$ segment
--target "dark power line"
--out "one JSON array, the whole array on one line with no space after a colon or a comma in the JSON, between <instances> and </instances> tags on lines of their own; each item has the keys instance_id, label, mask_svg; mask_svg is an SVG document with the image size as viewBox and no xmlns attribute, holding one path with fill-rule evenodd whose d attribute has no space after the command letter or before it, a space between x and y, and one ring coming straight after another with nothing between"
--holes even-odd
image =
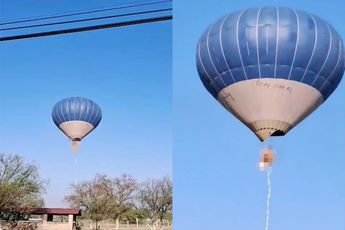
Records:
<instances>
[{"instance_id":1,"label":"dark power line","mask_svg":"<svg viewBox=\"0 0 345 230\"><path fill-rule=\"evenodd\" d=\"M74 23L81 22L93 21L105 19L116 18L124 17L128 16L141 15L155 13L169 11L173 9L171 8L166 8L164 9L155 10L147 11L143 11L139 12L122 14L116 15L107 16L90 18L74 20L58 22L41 24L36 24L32 25L15 27L5 28L0 29L0 31L6 31L22 29L34 28L47 26L58 25Z\"/></svg>"},{"instance_id":2,"label":"dark power line","mask_svg":"<svg viewBox=\"0 0 345 230\"><path fill-rule=\"evenodd\" d=\"M105 24L83 27L69 29L59 30L50 31L44 32L27 34L10 36L2 37L0 37L0 42L5 41L17 40L22 39L41 37L57 35L82 32L96 30L105 29L117 27L131 26L132 25L143 24L156 22L172 20L172 16L164 16L162 17L156 17L144 19L136 20L121 22Z\"/></svg>"},{"instance_id":3,"label":"dark power line","mask_svg":"<svg viewBox=\"0 0 345 230\"><path fill-rule=\"evenodd\" d=\"M50 16L42 17L27 19L17 20L13 21L5 22L0 23L0 26L5 25L15 24L29 22L44 20L60 18L72 16L84 15L87 14L103 12L115 10L125 9L143 6L147 6L160 4L164 3L171 2L171 0L164 0L162 1L136 4L123 6L119 6L110 8L97 10L87 11L83 11L74 13L70 13L61 15L54 15Z\"/></svg>"}]
</instances>

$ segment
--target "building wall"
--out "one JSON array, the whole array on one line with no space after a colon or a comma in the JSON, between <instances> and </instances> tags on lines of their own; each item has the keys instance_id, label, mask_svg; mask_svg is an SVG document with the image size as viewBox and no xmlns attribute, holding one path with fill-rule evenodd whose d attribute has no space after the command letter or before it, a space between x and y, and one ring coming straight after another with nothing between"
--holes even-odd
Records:
<instances>
[{"instance_id":1,"label":"building wall","mask_svg":"<svg viewBox=\"0 0 345 230\"><path fill-rule=\"evenodd\" d=\"M38 230L73 230L73 225L68 223L60 223L53 222L49 223L43 223L38 225Z\"/></svg>"},{"instance_id":2,"label":"building wall","mask_svg":"<svg viewBox=\"0 0 345 230\"><path fill-rule=\"evenodd\" d=\"M42 223L39 224L38 230L74 230L73 227L73 222L74 220L73 215L69 215L68 218L68 222L51 222L47 221L48 219L48 215L44 214Z\"/></svg>"}]
</instances>

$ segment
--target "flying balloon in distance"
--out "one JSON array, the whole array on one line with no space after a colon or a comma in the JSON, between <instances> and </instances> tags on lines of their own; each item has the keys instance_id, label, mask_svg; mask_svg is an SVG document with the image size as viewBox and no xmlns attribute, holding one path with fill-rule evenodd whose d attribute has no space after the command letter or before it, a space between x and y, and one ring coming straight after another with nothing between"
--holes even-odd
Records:
<instances>
[{"instance_id":1,"label":"flying balloon in distance","mask_svg":"<svg viewBox=\"0 0 345 230\"><path fill-rule=\"evenodd\" d=\"M209 27L200 38L197 46L196 59L198 72L202 82L211 95L215 98L230 112L256 134L262 142L271 136L281 136L285 134L321 105L334 92L341 80L344 72L344 46L342 38L329 23L318 17L303 11L282 7L262 7L260 8L251 8L229 14L221 18Z\"/></svg>"},{"instance_id":2,"label":"flying balloon in distance","mask_svg":"<svg viewBox=\"0 0 345 230\"><path fill-rule=\"evenodd\" d=\"M70 97L64 99L57 102L53 108L52 113L52 117L55 124L72 142L72 150L75 151L77 150L81 140L96 128L99 124L102 118L102 112L100 108L96 103L89 99L81 97Z\"/></svg>"}]
</instances>

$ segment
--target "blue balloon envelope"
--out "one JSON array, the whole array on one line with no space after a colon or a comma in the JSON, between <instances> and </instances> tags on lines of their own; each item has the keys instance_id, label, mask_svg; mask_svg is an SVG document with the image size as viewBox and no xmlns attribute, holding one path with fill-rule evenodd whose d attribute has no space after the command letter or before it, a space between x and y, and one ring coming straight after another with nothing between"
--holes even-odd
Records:
<instances>
[{"instance_id":1,"label":"blue balloon envelope","mask_svg":"<svg viewBox=\"0 0 345 230\"><path fill-rule=\"evenodd\" d=\"M318 17L303 11L280 7L262 7L260 8L251 8L229 14L223 17L209 27L200 38L197 47L196 61L199 75L205 87L221 104L254 132L262 141L271 136L284 135L318 107L331 95L341 81L344 71L345 56L343 40L330 24Z\"/></svg>"},{"instance_id":2,"label":"blue balloon envelope","mask_svg":"<svg viewBox=\"0 0 345 230\"><path fill-rule=\"evenodd\" d=\"M55 124L62 132L72 140L72 149L75 151L78 147L80 141L99 125L102 118L102 112L100 108L96 103L89 99L81 97L70 97L62 100L56 103L52 111L52 117Z\"/></svg>"}]
</instances>

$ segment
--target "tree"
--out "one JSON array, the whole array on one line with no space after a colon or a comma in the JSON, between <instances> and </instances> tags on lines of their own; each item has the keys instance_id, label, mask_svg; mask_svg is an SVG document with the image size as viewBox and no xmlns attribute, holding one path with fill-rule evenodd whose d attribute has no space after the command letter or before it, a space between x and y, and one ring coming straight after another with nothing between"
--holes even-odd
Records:
<instances>
[{"instance_id":1,"label":"tree","mask_svg":"<svg viewBox=\"0 0 345 230\"><path fill-rule=\"evenodd\" d=\"M29 207L42 207L44 204L42 197L47 183L40 178L38 172L38 167L35 165L30 163L26 163L23 158L18 155L10 155L0 154L0 218L8 220L20 218L19 213L25 213L25 209Z\"/></svg>"},{"instance_id":2,"label":"tree","mask_svg":"<svg viewBox=\"0 0 345 230\"><path fill-rule=\"evenodd\" d=\"M168 176L160 180L151 180L139 186L134 178L128 175L123 175L119 177L111 178L104 175L98 175L91 181L85 182L76 185L72 185L72 194L64 198L72 207L83 209L83 216L96 222L96 229L98 229L98 222L110 218L116 221L116 229L118 229L120 219L130 221L139 224L139 219L148 218L151 220L151 224L159 222L162 224L163 220L171 218L172 204L172 182ZM155 229L155 225L151 228Z\"/></svg>"},{"instance_id":3,"label":"tree","mask_svg":"<svg viewBox=\"0 0 345 230\"><path fill-rule=\"evenodd\" d=\"M133 195L137 188L137 183L135 179L128 175L122 175L121 177L109 178L105 175L97 175L93 181L89 182L85 182L77 185L73 185L73 194L65 198L68 203L73 207L84 209L85 217L94 220L96 223L96 227L98 222L107 218L115 219L116 223L116 229L119 229L119 220L121 216L133 208Z\"/></svg>"},{"instance_id":4,"label":"tree","mask_svg":"<svg viewBox=\"0 0 345 230\"><path fill-rule=\"evenodd\" d=\"M134 203L134 194L138 187L136 180L132 177L125 174L120 177L110 178L112 179L107 179L107 188L106 192L110 199L110 202L108 203L109 211L109 217L116 221L116 230L120 229L119 228L119 219L126 213L133 209Z\"/></svg>"},{"instance_id":5,"label":"tree","mask_svg":"<svg viewBox=\"0 0 345 230\"><path fill-rule=\"evenodd\" d=\"M154 180L148 181L142 184L139 193L139 199L141 206L149 211L152 226L151 228L155 230L156 228L156 224L157 220L160 220L160 224L162 229L162 223L165 216L172 211L172 182L169 177L165 177L159 180Z\"/></svg>"},{"instance_id":6,"label":"tree","mask_svg":"<svg viewBox=\"0 0 345 230\"><path fill-rule=\"evenodd\" d=\"M65 199L71 206L75 208L82 209L85 217L90 219L96 222L96 230L98 229L98 222L107 218L109 209L109 205L110 199L107 193L105 192L108 188L108 178L104 175L97 175L92 181L80 183L81 184L72 185L72 189L73 191L72 195L66 196Z\"/></svg>"}]
</instances>

